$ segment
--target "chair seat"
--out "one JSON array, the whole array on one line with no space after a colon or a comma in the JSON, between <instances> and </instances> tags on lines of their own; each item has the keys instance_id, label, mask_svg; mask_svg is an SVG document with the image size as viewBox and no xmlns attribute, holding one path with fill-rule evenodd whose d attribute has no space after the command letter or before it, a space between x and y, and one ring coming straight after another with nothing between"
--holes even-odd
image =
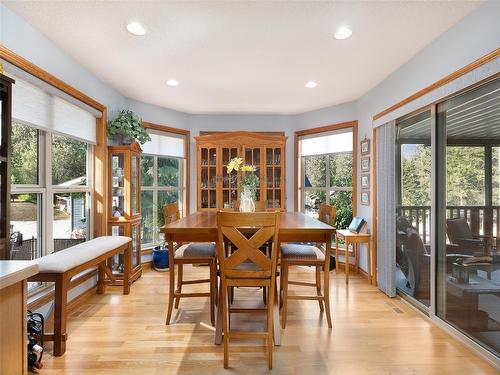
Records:
<instances>
[{"instance_id":1,"label":"chair seat","mask_svg":"<svg viewBox=\"0 0 500 375\"><path fill-rule=\"evenodd\" d=\"M281 252L282 258L289 260L291 259L308 260L324 260L325 256L323 252L315 246L310 245L298 244L287 244L281 246Z\"/></svg>"},{"instance_id":2,"label":"chair seat","mask_svg":"<svg viewBox=\"0 0 500 375\"><path fill-rule=\"evenodd\" d=\"M178 248L175 253L175 259L186 258L198 258L203 257L208 258L216 256L216 248L215 244L211 243L188 243L190 244L185 244Z\"/></svg>"}]
</instances>

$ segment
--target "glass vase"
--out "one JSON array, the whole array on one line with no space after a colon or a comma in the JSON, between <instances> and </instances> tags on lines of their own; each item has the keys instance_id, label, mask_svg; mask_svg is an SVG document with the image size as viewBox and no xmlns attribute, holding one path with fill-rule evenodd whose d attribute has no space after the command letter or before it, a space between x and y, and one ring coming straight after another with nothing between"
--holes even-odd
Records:
<instances>
[{"instance_id":1,"label":"glass vase","mask_svg":"<svg viewBox=\"0 0 500 375\"><path fill-rule=\"evenodd\" d=\"M240 212L255 212L255 202L252 195L250 190L247 186L243 186L243 190L240 195L240 206L239 208Z\"/></svg>"}]
</instances>

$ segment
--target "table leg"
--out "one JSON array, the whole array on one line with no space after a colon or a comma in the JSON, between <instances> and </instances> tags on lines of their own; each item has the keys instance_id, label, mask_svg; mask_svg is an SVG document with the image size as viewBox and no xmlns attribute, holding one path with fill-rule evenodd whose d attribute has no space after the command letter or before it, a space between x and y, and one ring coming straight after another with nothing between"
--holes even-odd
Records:
<instances>
[{"instance_id":1,"label":"table leg","mask_svg":"<svg viewBox=\"0 0 500 375\"><path fill-rule=\"evenodd\" d=\"M347 285L349 281L349 243L346 237L345 239L345 277L346 275L345 281Z\"/></svg>"},{"instance_id":2,"label":"table leg","mask_svg":"<svg viewBox=\"0 0 500 375\"><path fill-rule=\"evenodd\" d=\"M368 284L372 284L371 259L371 251L370 240L368 240L367 245L367 266L368 280Z\"/></svg>"},{"instance_id":3,"label":"table leg","mask_svg":"<svg viewBox=\"0 0 500 375\"><path fill-rule=\"evenodd\" d=\"M169 325L171 317L174 301L174 295L175 273L175 265L173 260L175 252L174 245L171 237L168 242L169 252L169 262L170 260L169 269L169 287L168 304L168 308L166 321L166 325Z\"/></svg>"},{"instance_id":4,"label":"table leg","mask_svg":"<svg viewBox=\"0 0 500 375\"><path fill-rule=\"evenodd\" d=\"M335 252L336 268L336 272L338 275L339 271L339 264L338 247L338 235L336 235L335 238L335 245L336 249Z\"/></svg>"},{"instance_id":5,"label":"table leg","mask_svg":"<svg viewBox=\"0 0 500 375\"><path fill-rule=\"evenodd\" d=\"M331 243L331 239L327 236L325 243L325 254L324 277L324 303L327 320L328 326L330 328L332 328L330 305L329 289L330 283L329 277L330 271L330 263Z\"/></svg>"}]
</instances>

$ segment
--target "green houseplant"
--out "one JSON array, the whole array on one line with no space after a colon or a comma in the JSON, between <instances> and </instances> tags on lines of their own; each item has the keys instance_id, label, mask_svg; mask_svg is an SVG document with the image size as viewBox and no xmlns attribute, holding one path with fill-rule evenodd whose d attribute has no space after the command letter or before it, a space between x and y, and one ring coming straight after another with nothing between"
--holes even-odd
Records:
<instances>
[{"instance_id":1,"label":"green houseplant","mask_svg":"<svg viewBox=\"0 0 500 375\"><path fill-rule=\"evenodd\" d=\"M119 139L119 143L126 144L130 144L133 140L137 140L139 143L143 144L151 140L150 136L142 126L141 119L129 110L121 110L113 120L108 121L107 126L108 136L112 139Z\"/></svg>"}]
</instances>

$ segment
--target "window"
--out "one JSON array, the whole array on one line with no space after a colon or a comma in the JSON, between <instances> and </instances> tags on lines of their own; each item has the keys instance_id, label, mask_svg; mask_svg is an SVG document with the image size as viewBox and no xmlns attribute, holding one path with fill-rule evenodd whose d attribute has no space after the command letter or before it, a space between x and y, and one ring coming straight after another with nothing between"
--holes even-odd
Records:
<instances>
[{"instance_id":1,"label":"window","mask_svg":"<svg viewBox=\"0 0 500 375\"><path fill-rule=\"evenodd\" d=\"M300 157L299 206L301 211L309 215L317 218L320 204L327 203L336 207L337 211L336 225L339 229L347 227L352 219L353 183L353 132L350 128L339 130L311 138L305 137L299 140Z\"/></svg>"},{"instance_id":2,"label":"window","mask_svg":"<svg viewBox=\"0 0 500 375\"><path fill-rule=\"evenodd\" d=\"M178 202L181 215L182 216L185 210L185 184L184 177L185 159L181 158L152 155L142 155L141 160L141 205L142 227L142 246L147 247L156 244L160 241L159 229L164 223L162 209L163 205L170 203Z\"/></svg>"}]
</instances>

